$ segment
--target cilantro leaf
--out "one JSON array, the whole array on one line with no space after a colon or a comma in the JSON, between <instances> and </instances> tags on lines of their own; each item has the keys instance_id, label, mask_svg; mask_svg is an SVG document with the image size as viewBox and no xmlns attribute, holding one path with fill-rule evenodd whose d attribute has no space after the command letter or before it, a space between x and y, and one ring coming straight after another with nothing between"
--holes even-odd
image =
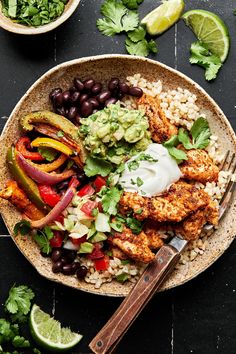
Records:
<instances>
[{"instance_id":1,"label":"cilantro leaf","mask_svg":"<svg viewBox=\"0 0 236 354\"><path fill-rule=\"evenodd\" d=\"M24 236L25 235L29 233L31 228L30 226L30 222L26 220L25 221L24 219L19 222L15 224L13 232L14 232L14 236L15 236L19 233Z\"/></svg>"},{"instance_id":2,"label":"cilantro leaf","mask_svg":"<svg viewBox=\"0 0 236 354\"><path fill-rule=\"evenodd\" d=\"M40 153L47 161L51 162L55 159L57 155L57 151L51 148L43 147L38 147L39 154Z\"/></svg>"},{"instance_id":3,"label":"cilantro leaf","mask_svg":"<svg viewBox=\"0 0 236 354\"><path fill-rule=\"evenodd\" d=\"M122 194L122 191L115 187L111 187L111 188L106 187L103 189L103 193L101 201L104 212L109 214L112 215L116 215L117 213L117 205L119 201Z\"/></svg>"},{"instance_id":4,"label":"cilantro leaf","mask_svg":"<svg viewBox=\"0 0 236 354\"><path fill-rule=\"evenodd\" d=\"M135 29L138 25L139 21L138 14L132 11L129 11L122 3L115 0L106 0L101 7L101 12L104 18L97 20L97 27L104 35L111 36L124 31L129 31Z\"/></svg>"},{"instance_id":5,"label":"cilantro leaf","mask_svg":"<svg viewBox=\"0 0 236 354\"><path fill-rule=\"evenodd\" d=\"M13 338L12 343L15 348L25 348L30 347L30 342L23 337L18 335Z\"/></svg>"},{"instance_id":6,"label":"cilantro leaf","mask_svg":"<svg viewBox=\"0 0 236 354\"><path fill-rule=\"evenodd\" d=\"M149 41L148 44L149 51L153 53L157 53L158 51L156 42L153 40L153 39Z\"/></svg>"},{"instance_id":7,"label":"cilantro leaf","mask_svg":"<svg viewBox=\"0 0 236 354\"><path fill-rule=\"evenodd\" d=\"M149 42L145 39L140 40L135 42L133 41L129 38L127 38L125 42L127 52L132 55L144 56L145 57L149 54L150 50L155 53L157 52L157 49L156 44L153 40Z\"/></svg>"},{"instance_id":8,"label":"cilantro leaf","mask_svg":"<svg viewBox=\"0 0 236 354\"><path fill-rule=\"evenodd\" d=\"M194 123L190 131L191 134L193 139L193 143L195 143L198 137L202 132L206 130L210 132L209 125L208 121L204 118L203 117L199 117Z\"/></svg>"},{"instance_id":9,"label":"cilantro leaf","mask_svg":"<svg viewBox=\"0 0 236 354\"><path fill-rule=\"evenodd\" d=\"M181 142L183 144L184 148L188 149L192 149L193 147L193 145L191 144L188 132L182 128L180 128L178 132L178 138L179 142Z\"/></svg>"},{"instance_id":10,"label":"cilantro leaf","mask_svg":"<svg viewBox=\"0 0 236 354\"><path fill-rule=\"evenodd\" d=\"M138 7L143 1L144 0L122 0L123 4L128 8L132 10L136 10Z\"/></svg>"},{"instance_id":11,"label":"cilantro leaf","mask_svg":"<svg viewBox=\"0 0 236 354\"><path fill-rule=\"evenodd\" d=\"M145 29L141 26L140 26L132 31L128 32L128 37L132 42L136 42L135 43L140 41L144 39L146 35L146 33Z\"/></svg>"},{"instance_id":12,"label":"cilantro leaf","mask_svg":"<svg viewBox=\"0 0 236 354\"><path fill-rule=\"evenodd\" d=\"M130 217L126 218L126 225L131 229L134 234L139 234L142 230L143 225L140 221L133 217Z\"/></svg>"},{"instance_id":13,"label":"cilantro leaf","mask_svg":"<svg viewBox=\"0 0 236 354\"><path fill-rule=\"evenodd\" d=\"M107 176L112 170L112 168L113 168L111 163L100 158L97 158L90 156L86 159L84 170L86 176L91 177L96 175L100 175L103 177Z\"/></svg>"},{"instance_id":14,"label":"cilantro leaf","mask_svg":"<svg viewBox=\"0 0 236 354\"><path fill-rule=\"evenodd\" d=\"M177 135L173 135L169 140L163 143L163 146L167 148L171 147L175 147L179 144L179 140Z\"/></svg>"},{"instance_id":15,"label":"cilantro leaf","mask_svg":"<svg viewBox=\"0 0 236 354\"><path fill-rule=\"evenodd\" d=\"M222 65L220 58L216 55L212 54L207 47L207 45L201 42L197 41L197 42L192 43L190 50L191 55L189 60L191 64L196 64L205 68L205 77L207 81L208 81L212 80L216 78L218 72Z\"/></svg>"},{"instance_id":16,"label":"cilantro leaf","mask_svg":"<svg viewBox=\"0 0 236 354\"><path fill-rule=\"evenodd\" d=\"M51 248L49 240L47 236L43 231L39 230L38 230L36 234L34 235L34 239L35 241L38 245L40 249L43 253L48 254L51 252Z\"/></svg>"},{"instance_id":17,"label":"cilantro leaf","mask_svg":"<svg viewBox=\"0 0 236 354\"><path fill-rule=\"evenodd\" d=\"M17 287L15 286L12 287L9 292L9 295L5 303L5 307L8 312L12 314L17 314L15 313L26 315L29 313L31 306L31 300L35 297L34 293L31 289L24 285L22 285Z\"/></svg>"},{"instance_id":18,"label":"cilantro leaf","mask_svg":"<svg viewBox=\"0 0 236 354\"><path fill-rule=\"evenodd\" d=\"M185 152L181 150L176 148L177 147L167 147L169 154L176 159L178 164L182 162L183 160L187 160L188 159L186 154Z\"/></svg>"}]
</instances>

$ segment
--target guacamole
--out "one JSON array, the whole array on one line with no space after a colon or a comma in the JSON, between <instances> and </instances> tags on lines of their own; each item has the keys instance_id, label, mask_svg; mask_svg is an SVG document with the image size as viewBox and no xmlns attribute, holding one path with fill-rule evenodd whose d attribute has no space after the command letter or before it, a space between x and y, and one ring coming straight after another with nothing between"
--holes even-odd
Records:
<instances>
[{"instance_id":1,"label":"guacamole","mask_svg":"<svg viewBox=\"0 0 236 354\"><path fill-rule=\"evenodd\" d=\"M83 141L84 146L90 153L94 157L104 158L109 161L115 164L119 164L131 156L136 154L141 151L145 150L151 142L148 120L145 116L143 111L137 110L131 110L121 107L117 104L113 105L110 105L103 110L97 112L87 118L82 119L81 122L80 133L84 140Z\"/></svg>"}]
</instances>

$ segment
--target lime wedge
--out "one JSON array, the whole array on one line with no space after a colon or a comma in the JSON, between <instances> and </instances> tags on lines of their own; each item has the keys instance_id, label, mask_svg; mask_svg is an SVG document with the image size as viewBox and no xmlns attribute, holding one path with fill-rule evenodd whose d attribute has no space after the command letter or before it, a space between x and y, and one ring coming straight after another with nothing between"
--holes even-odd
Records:
<instances>
[{"instance_id":1,"label":"lime wedge","mask_svg":"<svg viewBox=\"0 0 236 354\"><path fill-rule=\"evenodd\" d=\"M224 62L229 52L230 42L228 30L225 24L218 16L211 12L203 10L191 10L186 12L182 17L187 25L191 28L194 33L199 40L206 44L211 52L216 55Z\"/></svg>"},{"instance_id":2,"label":"lime wedge","mask_svg":"<svg viewBox=\"0 0 236 354\"><path fill-rule=\"evenodd\" d=\"M30 315L30 328L32 336L36 343L45 349L52 352L65 352L69 350L79 343L82 338L82 335L73 332L68 328L61 328L61 324L53 318L46 313L41 310L38 305L33 305Z\"/></svg>"},{"instance_id":3,"label":"lime wedge","mask_svg":"<svg viewBox=\"0 0 236 354\"><path fill-rule=\"evenodd\" d=\"M163 3L151 12L145 16L141 22L142 25L143 23L146 27L147 32L151 35L157 35L162 33L168 29L170 27L176 22L177 22L181 15L185 5L183 0L170 0L166 1L163 1Z\"/></svg>"}]
</instances>

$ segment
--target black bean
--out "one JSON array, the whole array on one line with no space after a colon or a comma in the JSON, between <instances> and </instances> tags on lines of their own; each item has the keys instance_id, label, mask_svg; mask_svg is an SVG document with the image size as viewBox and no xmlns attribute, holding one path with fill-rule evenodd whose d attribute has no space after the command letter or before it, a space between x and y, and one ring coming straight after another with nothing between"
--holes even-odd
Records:
<instances>
[{"instance_id":1,"label":"black bean","mask_svg":"<svg viewBox=\"0 0 236 354\"><path fill-rule=\"evenodd\" d=\"M74 250L68 250L68 253L66 254L66 258L68 262L68 263L72 263L75 259L77 255L77 252Z\"/></svg>"},{"instance_id":2,"label":"black bean","mask_svg":"<svg viewBox=\"0 0 236 354\"><path fill-rule=\"evenodd\" d=\"M109 91L104 91L98 95L97 98L100 103L105 103L105 101L109 99L111 96L111 92Z\"/></svg>"},{"instance_id":3,"label":"black bean","mask_svg":"<svg viewBox=\"0 0 236 354\"><path fill-rule=\"evenodd\" d=\"M109 105L110 104L115 104L117 101L117 99L113 97L109 98L109 99L105 101L105 106Z\"/></svg>"},{"instance_id":4,"label":"black bean","mask_svg":"<svg viewBox=\"0 0 236 354\"><path fill-rule=\"evenodd\" d=\"M61 258L62 254L62 250L60 249L54 249L52 252L51 258L53 262L56 262Z\"/></svg>"},{"instance_id":5,"label":"black bean","mask_svg":"<svg viewBox=\"0 0 236 354\"><path fill-rule=\"evenodd\" d=\"M91 90L91 92L95 95L99 94L101 92L102 88L102 84L98 82L99 83L95 83Z\"/></svg>"},{"instance_id":6,"label":"black bean","mask_svg":"<svg viewBox=\"0 0 236 354\"><path fill-rule=\"evenodd\" d=\"M73 107L70 107L68 114L68 118L69 120L73 120L76 116L78 111L77 107L71 106Z\"/></svg>"},{"instance_id":7,"label":"black bean","mask_svg":"<svg viewBox=\"0 0 236 354\"><path fill-rule=\"evenodd\" d=\"M113 78L109 81L108 85L108 89L113 92L114 91L116 91L118 89L119 85L119 79L117 78Z\"/></svg>"},{"instance_id":8,"label":"black bean","mask_svg":"<svg viewBox=\"0 0 236 354\"><path fill-rule=\"evenodd\" d=\"M81 104L89 98L88 94L82 94L79 99L79 100L80 105L83 105Z\"/></svg>"},{"instance_id":9,"label":"black bean","mask_svg":"<svg viewBox=\"0 0 236 354\"><path fill-rule=\"evenodd\" d=\"M143 90L141 88L137 87L133 86L135 87L130 87L129 90L128 94L132 96L134 96L140 98L143 94Z\"/></svg>"},{"instance_id":10,"label":"black bean","mask_svg":"<svg viewBox=\"0 0 236 354\"><path fill-rule=\"evenodd\" d=\"M73 273L74 275L75 273L80 266L80 263L76 261L71 264L71 265Z\"/></svg>"},{"instance_id":11,"label":"black bean","mask_svg":"<svg viewBox=\"0 0 236 354\"><path fill-rule=\"evenodd\" d=\"M57 273L61 272L62 268L62 263L61 261L56 261L58 262L54 262L52 265L52 269L53 273Z\"/></svg>"},{"instance_id":12,"label":"black bean","mask_svg":"<svg viewBox=\"0 0 236 354\"><path fill-rule=\"evenodd\" d=\"M77 87L73 86L69 88L70 93L72 94L76 91L78 90L75 88Z\"/></svg>"},{"instance_id":13,"label":"black bean","mask_svg":"<svg viewBox=\"0 0 236 354\"><path fill-rule=\"evenodd\" d=\"M92 104L90 102L86 101L85 100L82 104L81 109L81 113L82 117L87 117L92 114L93 108Z\"/></svg>"},{"instance_id":14,"label":"black bean","mask_svg":"<svg viewBox=\"0 0 236 354\"><path fill-rule=\"evenodd\" d=\"M77 175L77 179L79 180L80 184L81 185L86 183L88 179L84 172L79 173Z\"/></svg>"},{"instance_id":15,"label":"black bean","mask_svg":"<svg viewBox=\"0 0 236 354\"><path fill-rule=\"evenodd\" d=\"M62 94L64 103L68 103L70 100L70 95L71 97L70 92L68 89L66 92L65 90Z\"/></svg>"},{"instance_id":16,"label":"black bean","mask_svg":"<svg viewBox=\"0 0 236 354\"><path fill-rule=\"evenodd\" d=\"M67 264L63 265L62 269L62 273L65 275L72 275L72 269L71 264Z\"/></svg>"},{"instance_id":17,"label":"black bean","mask_svg":"<svg viewBox=\"0 0 236 354\"><path fill-rule=\"evenodd\" d=\"M124 94L128 94L129 90L129 88L128 84L124 83L120 83L119 86L120 91Z\"/></svg>"},{"instance_id":18,"label":"black bean","mask_svg":"<svg viewBox=\"0 0 236 354\"><path fill-rule=\"evenodd\" d=\"M60 107L62 108L57 108L56 111L57 114L64 116L66 115L66 111L64 107Z\"/></svg>"},{"instance_id":19,"label":"black bean","mask_svg":"<svg viewBox=\"0 0 236 354\"><path fill-rule=\"evenodd\" d=\"M99 103L97 99L93 97L91 98L90 99L89 97L88 102L92 104L93 108L95 108L95 109L99 107Z\"/></svg>"},{"instance_id":20,"label":"black bean","mask_svg":"<svg viewBox=\"0 0 236 354\"><path fill-rule=\"evenodd\" d=\"M78 78L74 78L74 86L75 86L77 90L82 91L84 89L84 85L82 81Z\"/></svg>"},{"instance_id":21,"label":"black bean","mask_svg":"<svg viewBox=\"0 0 236 354\"><path fill-rule=\"evenodd\" d=\"M61 261L62 265L63 265L67 264L67 260L65 256L63 256L61 259ZM62 253L64 254L64 252Z\"/></svg>"},{"instance_id":22,"label":"black bean","mask_svg":"<svg viewBox=\"0 0 236 354\"><path fill-rule=\"evenodd\" d=\"M124 96L124 95L121 91L119 92L118 93L116 96L118 100L121 100Z\"/></svg>"},{"instance_id":23,"label":"black bean","mask_svg":"<svg viewBox=\"0 0 236 354\"><path fill-rule=\"evenodd\" d=\"M62 106L64 102L63 95L62 93L56 93L53 97L53 103L55 106L56 107L60 107Z\"/></svg>"},{"instance_id":24,"label":"black bean","mask_svg":"<svg viewBox=\"0 0 236 354\"><path fill-rule=\"evenodd\" d=\"M95 81L94 80L90 78L90 79L85 80L84 83L84 89L88 91L90 91L94 85L95 83Z\"/></svg>"},{"instance_id":25,"label":"black bean","mask_svg":"<svg viewBox=\"0 0 236 354\"><path fill-rule=\"evenodd\" d=\"M60 88L55 88L50 92L49 96L51 100L52 100L55 95L62 92L62 89Z\"/></svg>"},{"instance_id":26,"label":"black bean","mask_svg":"<svg viewBox=\"0 0 236 354\"><path fill-rule=\"evenodd\" d=\"M69 180L64 180L66 181L63 181L57 184L57 188L59 191L62 190L67 189L69 184Z\"/></svg>"},{"instance_id":27,"label":"black bean","mask_svg":"<svg viewBox=\"0 0 236 354\"><path fill-rule=\"evenodd\" d=\"M70 97L70 102L73 104L77 104L79 101L80 93L77 91L76 91L72 93Z\"/></svg>"},{"instance_id":28,"label":"black bean","mask_svg":"<svg viewBox=\"0 0 236 354\"><path fill-rule=\"evenodd\" d=\"M83 266L79 266L76 272L76 275L78 279L82 279L85 278L86 275L88 270L87 267L82 265Z\"/></svg>"}]
</instances>

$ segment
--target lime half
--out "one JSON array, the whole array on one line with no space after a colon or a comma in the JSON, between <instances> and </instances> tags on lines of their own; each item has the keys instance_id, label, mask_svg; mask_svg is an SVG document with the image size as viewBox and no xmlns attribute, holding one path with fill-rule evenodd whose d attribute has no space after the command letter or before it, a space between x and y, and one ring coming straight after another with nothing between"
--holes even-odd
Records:
<instances>
[{"instance_id":1,"label":"lime half","mask_svg":"<svg viewBox=\"0 0 236 354\"><path fill-rule=\"evenodd\" d=\"M183 18L185 22L193 31L197 38L208 46L209 50L220 58L222 62L224 62L229 52L230 42L228 30L225 24L218 16L211 12L203 10L190 10L184 14L182 18Z\"/></svg>"},{"instance_id":2,"label":"lime half","mask_svg":"<svg viewBox=\"0 0 236 354\"><path fill-rule=\"evenodd\" d=\"M169 1L164 1L161 5L145 16L141 22L142 25L143 23L146 27L147 32L151 35L157 35L162 33L168 29L170 27L176 22L177 22L181 15L183 11L185 5L183 0L167 0Z\"/></svg>"},{"instance_id":3,"label":"lime half","mask_svg":"<svg viewBox=\"0 0 236 354\"><path fill-rule=\"evenodd\" d=\"M65 352L69 350L75 346L82 339L82 335L73 332L68 328L62 328L60 323L46 313L41 310L38 305L33 305L30 315L30 328L32 336L37 344L49 351L54 352Z\"/></svg>"}]
</instances>

